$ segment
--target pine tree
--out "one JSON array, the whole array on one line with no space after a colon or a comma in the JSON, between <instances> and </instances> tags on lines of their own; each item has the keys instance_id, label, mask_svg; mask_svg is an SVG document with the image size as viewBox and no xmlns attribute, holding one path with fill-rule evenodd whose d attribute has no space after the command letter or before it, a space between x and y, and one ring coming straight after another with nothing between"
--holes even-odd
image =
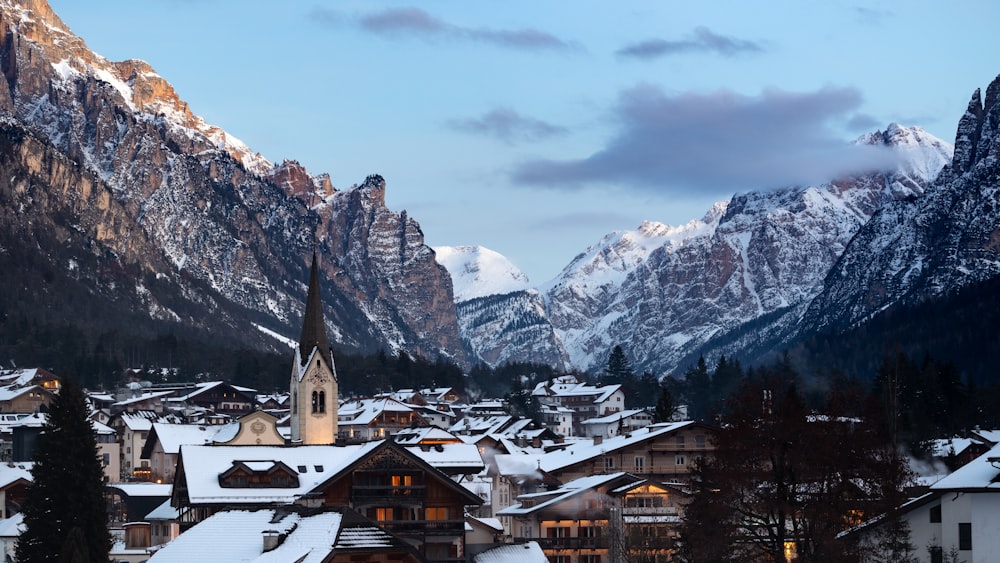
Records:
<instances>
[{"instance_id":1,"label":"pine tree","mask_svg":"<svg viewBox=\"0 0 1000 563\"><path fill-rule=\"evenodd\" d=\"M17 560L23 563L57 562L61 560L99 562L107 562L111 544L108 530L102 468L82 389L73 380L65 379L59 393L50 406L46 424L38 440L32 472L33 482L28 489L23 513L25 529L17 544Z\"/></svg>"},{"instance_id":2,"label":"pine tree","mask_svg":"<svg viewBox=\"0 0 1000 563\"><path fill-rule=\"evenodd\" d=\"M671 421L675 412L676 408L675 402L668 383L665 380L660 386L660 392L655 406L654 421L658 423Z\"/></svg>"},{"instance_id":3,"label":"pine tree","mask_svg":"<svg viewBox=\"0 0 1000 563\"><path fill-rule=\"evenodd\" d=\"M623 384L634 378L634 373L629 361L620 345L615 345L609 355L607 366L605 373L605 384Z\"/></svg>"}]
</instances>

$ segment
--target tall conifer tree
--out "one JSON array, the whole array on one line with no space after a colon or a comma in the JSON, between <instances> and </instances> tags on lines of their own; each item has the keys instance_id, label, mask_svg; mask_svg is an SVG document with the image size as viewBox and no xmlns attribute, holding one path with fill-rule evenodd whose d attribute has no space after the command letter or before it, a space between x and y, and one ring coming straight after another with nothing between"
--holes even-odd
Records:
<instances>
[{"instance_id":1,"label":"tall conifer tree","mask_svg":"<svg viewBox=\"0 0 1000 563\"><path fill-rule=\"evenodd\" d=\"M107 523L107 517L102 468L82 389L72 380L66 379L49 409L46 425L37 443L32 471L33 482L28 489L23 513L25 529L17 543L17 560L23 563L57 562L68 557L71 561L107 562L111 544Z\"/></svg>"}]
</instances>

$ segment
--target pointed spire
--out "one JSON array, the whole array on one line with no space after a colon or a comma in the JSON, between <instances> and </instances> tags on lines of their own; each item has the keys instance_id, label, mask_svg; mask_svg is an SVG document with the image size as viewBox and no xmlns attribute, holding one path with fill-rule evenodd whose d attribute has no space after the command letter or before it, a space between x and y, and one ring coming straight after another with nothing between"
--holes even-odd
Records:
<instances>
[{"instance_id":1,"label":"pointed spire","mask_svg":"<svg viewBox=\"0 0 1000 563\"><path fill-rule=\"evenodd\" d=\"M318 348L327 366L332 368L333 364L325 327L320 294L317 255L314 247L313 253L308 292L302 330L299 342L300 362L304 365L308 360L314 348Z\"/></svg>"}]
</instances>

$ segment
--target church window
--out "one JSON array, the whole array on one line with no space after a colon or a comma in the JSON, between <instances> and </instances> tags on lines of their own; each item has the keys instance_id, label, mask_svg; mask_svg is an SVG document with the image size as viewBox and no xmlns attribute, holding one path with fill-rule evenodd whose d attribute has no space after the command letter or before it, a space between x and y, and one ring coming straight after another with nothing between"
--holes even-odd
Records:
<instances>
[{"instance_id":1,"label":"church window","mask_svg":"<svg viewBox=\"0 0 1000 563\"><path fill-rule=\"evenodd\" d=\"M325 413L325 391L319 390L321 391L313 391L312 396L312 412L316 414L321 413Z\"/></svg>"}]
</instances>

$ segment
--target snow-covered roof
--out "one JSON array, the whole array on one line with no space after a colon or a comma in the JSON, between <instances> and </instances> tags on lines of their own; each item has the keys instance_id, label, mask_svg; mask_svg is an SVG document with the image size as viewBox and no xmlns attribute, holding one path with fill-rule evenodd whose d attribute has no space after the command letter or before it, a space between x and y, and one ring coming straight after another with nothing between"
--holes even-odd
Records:
<instances>
[{"instance_id":1,"label":"snow-covered roof","mask_svg":"<svg viewBox=\"0 0 1000 563\"><path fill-rule=\"evenodd\" d=\"M978 429L971 432L975 436L982 438L982 440L987 442L992 445L1000 444L1000 430L982 430Z\"/></svg>"},{"instance_id":2,"label":"snow-covered roof","mask_svg":"<svg viewBox=\"0 0 1000 563\"><path fill-rule=\"evenodd\" d=\"M182 445L180 449L187 494L192 504L246 503L250 504L272 503L292 503L366 454L379 446L382 442L370 442L362 445L334 446L300 446L292 447L270 446L232 446ZM298 478L298 486L286 488L223 488L219 481L219 476L231 468L235 462L252 462L256 461L281 462L293 470Z\"/></svg>"},{"instance_id":3,"label":"snow-covered roof","mask_svg":"<svg viewBox=\"0 0 1000 563\"><path fill-rule=\"evenodd\" d=\"M424 442L432 442L436 443L447 442L454 442L456 443L460 441L456 436L446 431L436 427L422 427L402 430L393 437L397 443L403 445L415 445Z\"/></svg>"},{"instance_id":4,"label":"snow-covered roof","mask_svg":"<svg viewBox=\"0 0 1000 563\"><path fill-rule=\"evenodd\" d=\"M548 563L548 559L537 542L532 541L522 544L509 544L498 546L477 554L474 558L474 563Z\"/></svg>"},{"instance_id":5,"label":"snow-covered roof","mask_svg":"<svg viewBox=\"0 0 1000 563\"><path fill-rule=\"evenodd\" d=\"M235 510L219 512L189 529L159 550L149 559L149 563L159 563L206 560L206 554L211 554L210 559L217 563L282 563L286 562L307 563L320 563L330 555L341 525L342 515L338 512L324 512L310 515L271 509L252 511ZM262 538L267 531L284 536L283 541L273 550L265 552Z\"/></svg>"},{"instance_id":6,"label":"snow-covered roof","mask_svg":"<svg viewBox=\"0 0 1000 563\"><path fill-rule=\"evenodd\" d=\"M24 387L12 386L0 387L0 401L9 401L28 393L42 388L36 385L22 386Z\"/></svg>"},{"instance_id":7,"label":"snow-covered roof","mask_svg":"<svg viewBox=\"0 0 1000 563\"><path fill-rule=\"evenodd\" d=\"M341 405L338 410L338 422L339 426L362 425L368 425L384 412L414 412L413 408L394 399L386 397L386 398L352 400Z\"/></svg>"},{"instance_id":8,"label":"snow-covered roof","mask_svg":"<svg viewBox=\"0 0 1000 563\"><path fill-rule=\"evenodd\" d=\"M479 523L486 527L494 530L498 532L504 532L504 527L501 521L497 518L481 517L470 516L467 516L467 520Z\"/></svg>"},{"instance_id":9,"label":"snow-covered roof","mask_svg":"<svg viewBox=\"0 0 1000 563\"><path fill-rule=\"evenodd\" d=\"M448 443L446 444L437 444L423 448L419 446L405 446L409 451L430 465L443 470L452 469L465 469L470 473L481 471L484 467L483 459L477 447L473 444L457 443Z\"/></svg>"},{"instance_id":10,"label":"snow-covered roof","mask_svg":"<svg viewBox=\"0 0 1000 563\"><path fill-rule=\"evenodd\" d=\"M171 496L172 484L162 484L147 482L122 482L120 483L110 483L107 487L119 490L128 497L167 497Z\"/></svg>"},{"instance_id":11,"label":"snow-covered roof","mask_svg":"<svg viewBox=\"0 0 1000 563\"><path fill-rule=\"evenodd\" d=\"M626 420L634 416L648 412L644 409L630 409L608 414L604 416L587 419L581 422L583 425L610 424L618 422L620 420Z\"/></svg>"},{"instance_id":12,"label":"snow-covered roof","mask_svg":"<svg viewBox=\"0 0 1000 563\"><path fill-rule=\"evenodd\" d=\"M157 392L149 392L143 393L133 398L126 399L113 404L114 407L126 407L130 405L150 400L165 398L172 395L174 391L161 391Z\"/></svg>"},{"instance_id":13,"label":"snow-covered roof","mask_svg":"<svg viewBox=\"0 0 1000 563\"><path fill-rule=\"evenodd\" d=\"M166 454L178 454L181 445L187 445L208 444L228 441L234 437L239 427L239 423L233 423L221 425L174 424L158 422L152 424L152 429Z\"/></svg>"},{"instance_id":14,"label":"snow-covered roof","mask_svg":"<svg viewBox=\"0 0 1000 563\"><path fill-rule=\"evenodd\" d=\"M548 453L541 457L540 461L542 469L548 472L553 472L602 455L673 432L693 424L693 420L671 423L657 424L634 430L627 434L604 439L601 444L596 444L591 441L579 442L561 450Z\"/></svg>"},{"instance_id":15,"label":"snow-covered roof","mask_svg":"<svg viewBox=\"0 0 1000 563\"><path fill-rule=\"evenodd\" d=\"M32 462L18 462L14 463L8 463L0 464L0 489L5 488L21 479L31 482L33 480L31 473Z\"/></svg>"},{"instance_id":16,"label":"snow-covered roof","mask_svg":"<svg viewBox=\"0 0 1000 563\"><path fill-rule=\"evenodd\" d=\"M996 445L987 452L961 467L951 474L934 483L930 488L931 491L966 490L981 490L1000 491L1000 450L1000 445Z\"/></svg>"},{"instance_id":17,"label":"snow-covered roof","mask_svg":"<svg viewBox=\"0 0 1000 563\"><path fill-rule=\"evenodd\" d=\"M169 498L160 505L145 515L144 519L149 521L154 520L177 520L180 515L179 510L171 505L171 501Z\"/></svg>"},{"instance_id":18,"label":"snow-covered roof","mask_svg":"<svg viewBox=\"0 0 1000 563\"><path fill-rule=\"evenodd\" d=\"M8 518L0 520L0 537L5 538L14 538L19 537L25 528L23 521L23 513L19 513Z\"/></svg>"},{"instance_id":19,"label":"snow-covered roof","mask_svg":"<svg viewBox=\"0 0 1000 563\"><path fill-rule=\"evenodd\" d=\"M454 434L464 433L471 434L494 434L498 432L512 421L513 417L509 415L495 415L482 417L472 416L467 416L454 424L448 430Z\"/></svg>"},{"instance_id":20,"label":"snow-covered roof","mask_svg":"<svg viewBox=\"0 0 1000 563\"><path fill-rule=\"evenodd\" d=\"M590 490L594 490L627 475L624 471L612 474L581 477L565 484L556 490L521 495L517 497L521 502L498 511L496 515L526 515L547 508L565 501L575 496ZM524 506L524 501L529 499L534 501L531 506Z\"/></svg>"}]
</instances>

